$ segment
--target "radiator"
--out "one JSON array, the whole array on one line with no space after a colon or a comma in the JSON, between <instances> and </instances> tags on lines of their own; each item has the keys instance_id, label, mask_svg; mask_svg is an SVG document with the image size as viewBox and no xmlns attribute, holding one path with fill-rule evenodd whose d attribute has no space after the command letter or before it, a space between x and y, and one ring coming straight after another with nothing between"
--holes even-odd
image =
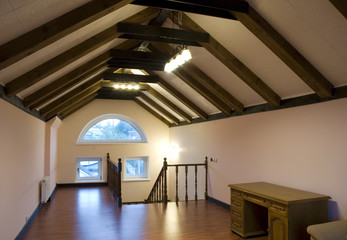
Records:
<instances>
[{"instance_id":1,"label":"radiator","mask_svg":"<svg viewBox=\"0 0 347 240\"><path fill-rule=\"evenodd\" d=\"M50 178L49 176L45 176L43 180L41 182L41 203L46 203L48 200L50 196Z\"/></svg>"}]
</instances>

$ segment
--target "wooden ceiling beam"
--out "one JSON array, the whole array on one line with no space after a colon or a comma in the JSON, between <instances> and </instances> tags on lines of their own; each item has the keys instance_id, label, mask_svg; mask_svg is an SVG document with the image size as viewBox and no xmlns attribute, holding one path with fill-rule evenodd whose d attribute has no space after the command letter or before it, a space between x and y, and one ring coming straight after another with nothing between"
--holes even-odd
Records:
<instances>
[{"instance_id":1,"label":"wooden ceiling beam","mask_svg":"<svg viewBox=\"0 0 347 240\"><path fill-rule=\"evenodd\" d=\"M124 22L120 22L117 24L118 30L117 28L118 32L125 34L120 36L120 38L136 39L140 40L155 41L168 43L179 44L196 46L200 46L199 42L208 42L209 38L209 34L205 32L200 32L183 30L156 26L143 25L139 24Z\"/></svg>"},{"instance_id":2,"label":"wooden ceiling beam","mask_svg":"<svg viewBox=\"0 0 347 240\"><path fill-rule=\"evenodd\" d=\"M77 97L73 100L72 100L70 105L65 105L58 109L56 115L61 116L74 110L78 107L82 105L86 106L83 104L86 102L90 103L89 102L92 98L94 101L97 94L97 92L93 92L93 93L88 94Z\"/></svg>"},{"instance_id":3,"label":"wooden ceiling beam","mask_svg":"<svg viewBox=\"0 0 347 240\"><path fill-rule=\"evenodd\" d=\"M202 95L224 113L224 114L229 115L231 114L231 109L234 108L238 112L243 112L243 105L235 98L198 68L191 63L185 63L180 67L172 71L194 89ZM151 50L165 52L163 53L168 53L172 51L172 47L168 44L160 43L153 43L149 46Z\"/></svg>"},{"instance_id":4,"label":"wooden ceiling beam","mask_svg":"<svg viewBox=\"0 0 347 240\"><path fill-rule=\"evenodd\" d=\"M149 52L139 51L129 51L116 49L112 49L111 51L110 49L110 55L112 58L112 60L115 60L123 62L131 62L135 61L146 62L154 62L158 63L165 62L169 60L171 56L167 54Z\"/></svg>"},{"instance_id":5,"label":"wooden ceiling beam","mask_svg":"<svg viewBox=\"0 0 347 240\"><path fill-rule=\"evenodd\" d=\"M207 120L208 116L209 115L192 102L186 97L178 91L172 86L162 79L159 80L158 85L168 92L181 102L187 107L204 120Z\"/></svg>"},{"instance_id":6,"label":"wooden ceiling beam","mask_svg":"<svg viewBox=\"0 0 347 240\"><path fill-rule=\"evenodd\" d=\"M249 6L249 10L248 14L236 12L232 12L233 15L274 53L290 68L317 94L322 98L331 97L333 92L333 85L305 58L282 36L259 14L254 9Z\"/></svg>"},{"instance_id":7,"label":"wooden ceiling beam","mask_svg":"<svg viewBox=\"0 0 347 240\"><path fill-rule=\"evenodd\" d=\"M230 107L224 102L220 99L207 88L207 87L200 83L193 77L181 68L177 68L173 73L186 83L192 88L206 99L227 116L231 116L232 110L232 108Z\"/></svg>"},{"instance_id":8,"label":"wooden ceiling beam","mask_svg":"<svg viewBox=\"0 0 347 240\"><path fill-rule=\"evenodd\" d=\"M96 49L108 42L113 40L120 35L117 31L115 25L88 39L74 47L57 56L35 68L11 81L5 85L7 97L11 97L38 82L48 76ZM154 9L148 8L124 20L130 22L140 23L148 21L157 15L159 11Z\"/></svg>"},{"instance_id":9,"label":"wooden ceiling beam","mask_svg":"<svg viewBox=\"0 0 347 240\"><path fill-rule=\"evenodd\" d=\"M347 1L345 0L330 0L330 1L341 14L347 19Z\"/></svg>"},{"instance_id":10,"label":"wooden ceiling beam","mask_svg":"<svg viewBox=\"0 0 347 240\"><path fill-rule=\"evenodd\" d=\"M211 92L217 96L224 102L229 106L231 106L236 112L241 113L242 113L244 109L244 105L234 97L227 91L212 79L206 74L193 64L191 62L187 62L180 67L189 74L201 84L207 87Z\"/></svg>"},{"instance_id":11,"label":"wooden ceiling beam","mask_svg":"<svg viewBox=\"0 0 347 240\"><path fill-rule=\"evenodd\" d=\"M168 126L172 125L171 124L168 120L159 114L148 106L143 102L137 98L135 98L135 102L151 114L157 118L161 121Z\"/></svg>"},{"instance_id":12,"label":"wooden ceiling beam","mask_svg":"<svg viewBox=\"0 0 347 240\"><path fill-rule=\"evenodd\" d=\"M160 101L168 107L177 114L179 115L185 120L189 123L191 123L192 119L192 117L181 109L180 108L165 97L154 89L152 87L148 86L149 87L147 91L154 97Z\"/></svg>"},{"instance_id":13,"label":"wooden ceiling beam","mask_svg":"<svg viewBox=\"0 0 347 240\"><path fill-rule=\"evenodd\" d=\"M91 88L96 89L95 86L98 85L97 91L101 86L100 82L102 81L102 73L101 73L79 86L50 103L39 110L40 114L44 116L47 116L47 114L54 112L57 108L65 103L65 102L79 94L83 94L83 92L87 91Z\"/></svg>"},{"instance_id":14,"label":"wooden ceiling beam","mask_svg":"<svg viewBox=\"0 0 347 240\"><path fill-rule=\"evenodd\" d=\"M105 73L104 76L104 80L110 80L116 82L134 82L139 83L137 82L148 83L156 83L159 81L159 77L158 76L144 75L127 74L117 73Z\"/></svg>"},{"instance_id":15,"label":"wooden ceiling beam","mask_svg":"<svg viewBox=\"0 0 347 240\"><path fill-rule=\"evenodd\" d=\"M67 109L59 115L62 120L66 118L80 109L87 105L95 100L95 97L91 95L92 96L88 96L88 98L87 98L83 101L78 104L77 104L73 107L70 108L72 109Z\"/></svg>"},{"instance_id":16,"label":"wooden ceiling beam","mask_svg":"<svg viewBox=\"0 0 347 240\"><path fill-rule=\"evenodd\" d=\"M273 106L279 106L281 97L277 94L254 73L228 50L221 44L217 40L210 36L210 41L207 43L202 43L200 44L234 73L243 81L265 100ZM183 14L183 18L182 20L183 24L183 28L201 32L204 31L201 27L185 14ZM177 16L175 16L173 21L178 22Z\"/></svg>"},{"instance_id":17,"label":"wooden ceiling beam","mask_svg":"<svg viewBox=\"0 0 347 240\"><path fill-rule=\"evenodd\" d=\"M60 39L78 29L132 2L132 0L93 0L57 18L22 35L0 46L0 70L9 66L14 63L39 50Z\"/></svg>"},{"instance_id":18,"label":"wooden ceiling beam","mask_svg":"<svg viewBox=\"0 0 347 240\"><path fill-rule=\"evenodd\" d=\"M71 88L102 69L106 67L106 61L110 58L108 53L104 53L95 58L83 65L79 67L59 78L53 82L43 87L25 98L24 99L24 103L25 107L32 109L39 107L50 100L67 90Z\"/></svg>"},{"instance_id":19,"label":"wooden ceiling beam","mask_svg":"<svg viewBox=\"0 0 347 240\"><path fill-rule=\"evenodd\" d=\"M248 12L248 3L243 1L235 0L222 0L214 1L210 0L204 1L198 1L188 0L184 1L158 0L150 0L152 1L144 0L136 0L131 3L134 4L147 6L178 11L188 12L228 19L237 20L229 10L237 11L242 12Z\"/></svg>"},{"instance_id":20,"label":"wooden ceiling beam","mask_svg":"<svg viewBox=\"0 0 347 240\"><path fill-rule=\"evenodd\" d=\"M142 92L140 96L140 98L146 102L155 109L165 116L170 119L177 125L179 125L180 122L178 118L177 118L172 114L162 107L157 103L149 97L143 92Z\"/></svg>"}]
</instances>

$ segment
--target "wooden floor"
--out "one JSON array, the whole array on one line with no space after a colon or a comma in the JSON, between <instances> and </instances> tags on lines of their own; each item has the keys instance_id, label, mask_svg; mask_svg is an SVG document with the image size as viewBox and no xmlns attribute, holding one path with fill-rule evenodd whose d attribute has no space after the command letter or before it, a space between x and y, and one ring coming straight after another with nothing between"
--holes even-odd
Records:
<instances>
[{"instance_id":1,"label":"wooden floor","mask_svg":"<svg viewBox=\"0 0 347 240\"><path fill-rule=\"evenodd\" d=\"M115 202L107 187L86 187L82 188L68 187L66 188L58 188L55 195L51 201L45 204L25 234L22 240L68 240L72 239L89 240L169 240L211 239L220 240L239 240L243 239L229 231L230 219L229 211L215 204L205 201L191 201L187 203L181 201L178 205L169 202L166 206L162 204L149 204L125 205L120 209L116 208ZM266 237L252 239L262 240L267 239Z\"/></svg>"}]
</instances>

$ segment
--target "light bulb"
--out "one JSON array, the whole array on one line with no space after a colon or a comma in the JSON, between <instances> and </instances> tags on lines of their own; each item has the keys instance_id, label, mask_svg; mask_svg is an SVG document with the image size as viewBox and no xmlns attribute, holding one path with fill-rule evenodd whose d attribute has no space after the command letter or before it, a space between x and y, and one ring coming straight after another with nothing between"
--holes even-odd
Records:
<instances>
[{"instance_id":1,"label":"light bulb","mask_svg":"<svg viewBox=\"0 0 347 240\"><path fill-rule=\"evenodd\" d=\"M185 61L184 57L180 54L176 57L176 61L179 66L185 63Z\"/></svg>"},{"instance_id":2,"label":"light bulb","mask_svg":"<svg viewBox=\"0 0 347 240\"><path fill-rule=\"evenodd\" d=\"M139 85L134 85L133 88L135 90L139 90Z\"/></svg>"},{"instance_id":3,"label":"light bulb","mask_svg":"<svg viewBox=\"0 0 347 240\"><path fill-rule=\"evenodd\" d=\"M189 49L184 49L181 54L185 60L186 61L190 60L192 57L191 53L190 53Z\"/></svg>"},{"instance_id":4,"label":"light bulb","mask_svg":"<svg viewBox=\"0 0 347 240\"><path fill-rule=\"evenodd\" d=\"M116 89L119 89L120 88L119 84L116 84L112 86Z\"/></svg>"},{"instance_id":5,"label":"light bulb","mask_svg":"<svg viewBox=\"0 0 347 240\"><path fill-rule=\"evenodd\" d=\"M129 85L127 85L127 89L130 90L134 89L133 88L133 86Z\"/></svg>"},{"instance_id":6,"label":"light bulb","mask_svg":"<svg viewBox=\"0 0 347 240\"><path fill-rule=\"evenodd\" d=\"M119 87L122 89L126 89L126 85L124 84L123 84Z\"/></svg>"},{"instance_id":7,"label":"light bulb","mask_svg":"<svg viewBox=\"0 0 347 240\"><path fill-rule=\"evenodd\" d=\"M170 62L172 69L173 70L177 68L178 66L177 60L176 59L172 59Z\"/></svg>"},{"instance_id":8,"label":"light bulb","mask_svg":"<svg viewBox=\"0 0 347 240\"><path fill-rule=\"evenodd\" d=\"M171 63L166 63L165 66L164 70L167 72L171 72L172 71L172 67Z\"/></svg>"}]
</instances>

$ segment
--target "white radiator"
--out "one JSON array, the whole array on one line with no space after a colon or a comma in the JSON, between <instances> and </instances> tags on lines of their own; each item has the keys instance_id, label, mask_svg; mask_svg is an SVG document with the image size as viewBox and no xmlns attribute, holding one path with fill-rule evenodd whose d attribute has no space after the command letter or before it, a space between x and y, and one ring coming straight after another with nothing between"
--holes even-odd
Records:
<instances>
[{"instance_id":1,"label":"white radiator","mask_svg":"<svg viewBox=\"0 0 347 240\"><path fill-rule=\"evenodd\" d=\"M49 176L45 176L43 180L41 182L41 203L46 203L48 200L50 196L50 178Z\"/></svg>"}]
</instances>

